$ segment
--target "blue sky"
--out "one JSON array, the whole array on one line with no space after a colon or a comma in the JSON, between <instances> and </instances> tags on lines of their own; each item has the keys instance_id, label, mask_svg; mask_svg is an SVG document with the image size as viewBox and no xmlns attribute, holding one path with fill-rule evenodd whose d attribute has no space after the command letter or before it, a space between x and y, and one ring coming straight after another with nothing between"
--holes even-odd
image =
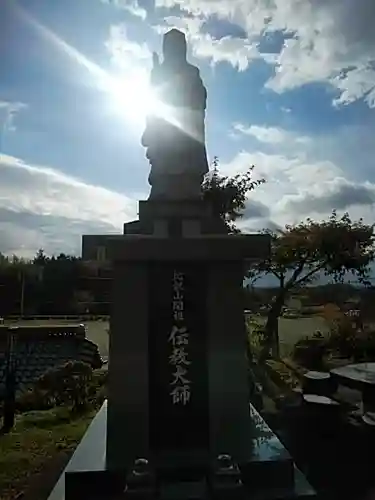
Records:
<instances>
[{"instance_id":1,"label":"blue sky","mask_svg":"<svg viewBox=\"0 0 375 500\"><path fill-rule=\"evenodd\" d=\"M79 254L81 233L121 232L122 222L136 218L137 200L148 197L148 166L140 140L144 124L143 90L146 86L153 51L160 53L162 35L168 28L177 27L186 33L189 46L189 60L199 67L208 92L208 104L206 120L208 155L220 157L221 171L226 174L239 173L254 163L256 176L266 178L267 183L251 195L241 227L249 231L296 222L309 216L318 219L325 218L335 208L372 223L375 198L375 113L375 36L372 24L375 17L375 3L370 0L165 0L2 0L0 11L0 252L31 256L41 246L49 253L64 251Z\"/></svg>"}]
</instances>

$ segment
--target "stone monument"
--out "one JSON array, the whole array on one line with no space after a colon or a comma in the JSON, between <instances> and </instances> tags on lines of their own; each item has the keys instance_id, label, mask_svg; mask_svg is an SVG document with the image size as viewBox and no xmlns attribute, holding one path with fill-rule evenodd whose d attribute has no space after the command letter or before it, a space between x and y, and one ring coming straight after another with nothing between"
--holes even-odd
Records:
<instances>
[{"instance_id":1,"label":"stone monument","mask_svg":"<svg viewBox=\"0 0 375 500\"><path fill-rule=\"evenodd\" d=\"M267 235L228 235L225 225L201 198L201 183L208 170L204 136L206 93L197 68L186 62L186 43L184 35L175 29L164 35L162 64L155 55L151 79L155 90L171 109L167 116L149 116L142 140L151 168L149 179L151 190L149 200L139 202L139 220L124 225L124 234L106 238L108 255L113 267L113 291L110 332L108 400L93 422L65 474L66 499L93 498L181 499L246 498L249 491L258 492L268 482L269 491L261 494L264 499L295 497L295 469L289 455L249 403L248 370L246 355L246 335L242 297L244 268L270 253L270 241ZM267 437L261 444L255 440L256 414ZM62 499L56 493L50 500Z\"/></svg>"}]
</instances>

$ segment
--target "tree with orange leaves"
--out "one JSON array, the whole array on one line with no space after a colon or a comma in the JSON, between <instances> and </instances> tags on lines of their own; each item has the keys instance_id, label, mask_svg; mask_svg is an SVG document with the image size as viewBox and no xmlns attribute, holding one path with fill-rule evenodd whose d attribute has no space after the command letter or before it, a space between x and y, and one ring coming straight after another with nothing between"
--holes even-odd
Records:
<instances>
[{"instance_id":1,"label":"tree with orange leaves","mask_svg":"<svg viewBox=\"0 0 375 500\"><path fill-rule=\"evenodd\" d=\"M279 351L278 320L286 300L290 293L301 287L311 284L315 280L323 275L337 282L343 282L349 274L353 275L357 281L364 285L369 284L370 264L374 259L374 226L365 224L362 219L353 222L347 212L340 218L334 210L328 220L317 222L309 219L296 225L287 225L284 230L277 232L265 230L272 237L272 249L270 258L262 261L249 271L248 277L255 283L261 276L272 275L278 280L278 290L270 307L265 328L265 336L266 340L262 354L263 359L267 358L271 352L278 357Z\"/></svg>"}]
</instances>

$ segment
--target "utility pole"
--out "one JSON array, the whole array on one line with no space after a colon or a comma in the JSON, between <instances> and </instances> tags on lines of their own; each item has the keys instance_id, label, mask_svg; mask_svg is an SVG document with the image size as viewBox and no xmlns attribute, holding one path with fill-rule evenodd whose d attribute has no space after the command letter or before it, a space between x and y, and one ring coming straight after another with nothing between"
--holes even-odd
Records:
<instances>
[{"instance_id":1,"label":"utility pole","mask_svg":"<svg viewBox=\"0 0 375 500\"><path fill-rule=\"evenodd\" d=\"M21 270L21 289L20 308L20 315L21 319L23 318L24 314L24 307L25 289L25 271L23 270Z\"/></svg>"},{"instance_id":2,"label":"utility pole","mask_svg":"<svg viewBox=\"0 0 375 500\"><path fill-rule=\"evenodd\" d=\"M8 327L8 333L6 359L5 388L5 394L3 410L3 423L2 432L5 433L9 432L14 427L15 417L16 375L15 350L15 346L16 344L18 327Z\"/></svg>"}]
</instances>

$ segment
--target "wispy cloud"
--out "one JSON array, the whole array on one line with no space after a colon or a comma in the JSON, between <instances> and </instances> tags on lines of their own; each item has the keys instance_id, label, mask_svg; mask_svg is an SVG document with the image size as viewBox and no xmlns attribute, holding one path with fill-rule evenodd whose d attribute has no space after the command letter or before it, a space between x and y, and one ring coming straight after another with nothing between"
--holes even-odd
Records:
<instances>
[{"instance_id":1,"label":"wispy cloud","mask_svg":"<svg viewBox=\"0 0 375 500\"><path fill-rule=\"evenodd\" d=\"M163 33L172 28L176 28L184 32L187 37L193 53L196 57L207 60L213 66L222 62L227 62L240 71L245 71L253 60L260 59L262 56L259 52L256 44L242 38L229 36L225 36L219 39L213 37L210 33L203 30L206 19L201 16L192 17L190 16L168 16L164 18L164 25L155 25L156 32Z\"/></svg>"},{"instance_id":2,"label":"wispy cloud","mask_svg":"<svg viewBox=\"0 0 375 500\"><path fill-rule=\"evenodd\" d=\"M308 215L312 212L326 213L330 211L334 208L338 210L347 210L353 206L373 208L375 201L375 184L368 182L359 183L349 182L347 179L338 177L329 182L325 182L324 189L314 186L310 190L306 190L294 195L287 195L284 201L286 210L297 211L301 214Z\"/></svg>"},{"instance_id":3,"label":"wispy cloud","mask_svg":"<svg viewBox=\"0 0 375 500\"><path fill-rule=\"evenodd\" d=\"M198 18L204 21L219 19L228 21L242 29L247 34L246 39L238 39L225 36L219 40L207 34L196 34L197 55L205 59L212 52L212 64L225 61L240 71L248 67L251 61L258 57L258 44L265 34L278 34L285 39L278 54L261 54L264 60L275 68L275 72L265 86L279 93L312 83L323 82L337 91L332 103L337 106L348 104L359 99L364 99L369 107L375 107L375 39L373 24L375 13L375 2L371 0L360 0L356 2L349 0L328 0L324 2L312 2L308 0L276 0L272 2L268 0L156 0L155 7L172 9L177 6L189 18Z\"/></svg>"},{"instance_id":4,"label":"wispy cloud","mask_svg":"<svg viewBox=\"0 0 375 500\"><path fill-rule=\"evenodd\" d=\"M20 242L17 236L24 232L21 249L32 254L41 245L48 251L71 251L79 254L81 234L85 232L92 233L122 233L122 223L136 217L136 199L96 186L86 183L52 168L36 165L30 165L17 158L6 155L0 155L0 246L0 251L17 252L16 245Z\"/></svg>"},{"instance_id":5,"label":"wispy cloud","mask_svg":"<svg viewBox=\"0 0 375 500\"><path fill-rule=\"evenodd\" d=\"M112 5L119 9L122 9L129 12L131 14L144 20L146 19L147 13L146 9L140 6L138 0L100 0L104 3Z\"/></svg>"},{"instance_id":6,"label":"wispy cloud","mask_svg":"<svg viewBox=\"0 0 375 500\"><path fill-rule=\"evenodd\" d=\"M298 222L308 216L318 219L328 217L332 209L337 209L340 214L349 210L353 218L363 217L369 223L373 223L375 204L375 178L371 182L357 176L359 163L365 168L366 162L372 163L371 156L375 155L375 144L368 144L369 148L363 148L354 141L350 142L350 137L371 135L371 129L344 128L334 133L331 137L323 136L300 136L295 132L278 127L252 126L236 124L232 128L242 135L242 150L229 161L220 166L221 171L228 176L246 171L251 165L255 165L254 175L258 178L265 178L267 182L249 194L252 203L259 203L269 208L269 212L249 209L240 225L247 228L270 227L270 223L280 226L289 223ZM345 150L345 161L343 161L342 148L343 142L347 146Z\"/></svg>"},{"instance_id":7,"label":"wispy cloud","mask_svg":"<svg viewBox=\"0 0 375 500\"><path fill-rule=\"evenodd\" d=\"M5 101L0 101L0 153L1 151L1 139L3 134L7 132L13 132L16 130L15 121L16 116L18 115L20 111L27 108L26 103Z\"/></svg>"},{"instance_id":8,"label":"wispy cloud","mask_svg":"<svg viewBox=\"0 0 375 500\"><path fill-rule=\"evenodd\" d=\"M134 67L146 67L151 64L152 56L150 49L146 43L138 43L132 40L128 37L126 25L122 23L110 27L109 37L105 43L105 45L111 56L112 63L117 70L123 72L134 71Z\"/></svg>"},{"instance_id":9,"label":"wispy cloud","mask_svg":"<svg viewBox=\"0 0 375 500\"><path fill-rule=\"evenodd\" d=\"M310 139L305 136L300 136L294 133L283 129L278 127L270 127L254 125L248 126L244 125L240 123L236 123L233 127L234 131L238 132L244 135L252 136L261 142L272 144L278 144L278 145L292 141L296 143L305 144L309 143Z\"/></svg>"}]
</instances>

